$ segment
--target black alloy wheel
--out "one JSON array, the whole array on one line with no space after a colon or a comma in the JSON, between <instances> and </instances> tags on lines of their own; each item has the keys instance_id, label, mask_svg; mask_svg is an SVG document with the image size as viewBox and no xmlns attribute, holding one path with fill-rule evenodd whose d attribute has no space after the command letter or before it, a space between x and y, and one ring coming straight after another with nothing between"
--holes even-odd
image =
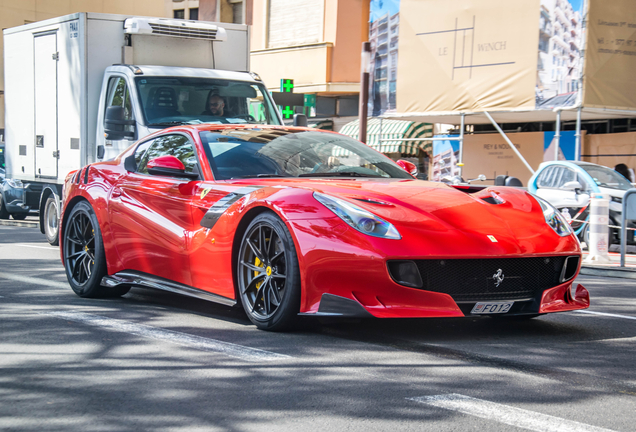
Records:
<instances>
[{"instance_id":1,"label":"black alloy wheel","mask_svg":"<svg viewBox=\"0 0 636 432\"><path fill-rule=\"evenodd\" d=\"M296 319L300 305L300 280L298 262L294 244L286 226L275 214L268 212L259 215L250 223L242 239L237 262L237 275L238 289L242 304L250 320L260 329L275 331L288 329Z\"/></svg>"},{"instance_id":2,"label":"black alloy wheel","mask_svg":"<svg viewBox=\"0 0 636 432\"><path fill-rule=\"evenodd\" d=\"M105 288L100 285L103 277L107 275L107 268L101 232L98 221L93 209L87 201L80 201L71 211L65 226L63 241L64 251L64 264L68 281L75 293L81 297L99 297L120 296L126 293L130 288Z\"/></svg>"}]
</instances>

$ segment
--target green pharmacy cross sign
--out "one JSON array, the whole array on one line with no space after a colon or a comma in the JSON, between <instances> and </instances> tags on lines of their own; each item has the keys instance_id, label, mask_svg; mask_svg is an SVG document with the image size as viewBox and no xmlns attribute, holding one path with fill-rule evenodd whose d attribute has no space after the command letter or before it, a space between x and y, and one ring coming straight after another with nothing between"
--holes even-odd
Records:
<instances>
[{"instance_id":1,"label":"green pharmacy cross sign","mask_svg":"<svg viewBox=\"0 0 636 432\"><path fill-rule=\"evenodd\" d=\"M293 93L294 87L294 83L293 79L280 79L280 91L283 93ZM291 106L285 105L281 111L284 119L289 119L293 118L294 110Z\"/></svg>"},{"instance_id":2,"label":"green pharmacy cross sign","mask_svg":"<svg viewBox=\"0 0 636 432\"><path fill-rule=\"evenodd\" d=\"M293 118L294 110L289 106L285 106L283 110L282 111L283 117L284 119L288 119Z\"/></svg>"},{"instance_id":3,"label":"green pharmacy cross sign","mask_svg":"<svg viewBox=\"0 0 636 432\"><path fill-rule=\"evenodd\" d=\"M286 93L292 93L294 88L294 83L293 79L281 79L280 84L280 91Z\"/></svg>"}]
</instances>

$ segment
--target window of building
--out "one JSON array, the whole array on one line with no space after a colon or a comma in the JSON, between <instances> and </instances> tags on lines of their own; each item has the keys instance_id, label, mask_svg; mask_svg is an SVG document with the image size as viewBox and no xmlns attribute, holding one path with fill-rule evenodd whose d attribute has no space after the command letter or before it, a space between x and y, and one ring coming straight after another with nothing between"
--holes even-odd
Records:
<instances>
[{"instance_id":1,"label":"window of building","mask_svg":"<svg viewBox=\"0 0 636 432\"><path fill-rule=\"evenodd\" d=\"M192 8L190 9L189 10L189 19L192 20L198 20L199 10L198 8Z\"/></svg>"},{"instance_id":2,"label":"window of building","mask_svg":"<svg viewBox=\"0 0 636 432\"><path fill-rule=\"evenodd\" d=\"M181 9L177 10L173 10L173 17L176 19L184 19L185 17L185 11L184 9Z\"/></svg>"},{"instance_id":3,"label":"window of building","mask_svg":"<svg viewBox=\"0 0 636 432\"><path fill-rule=\"evenodd\" d=\"M268 47L273 48L291 46L321 42L323 30L324 0L295 0L293 3L288 0L270 0L269 4L268 19Z\"/></svg>"}]
</instances>

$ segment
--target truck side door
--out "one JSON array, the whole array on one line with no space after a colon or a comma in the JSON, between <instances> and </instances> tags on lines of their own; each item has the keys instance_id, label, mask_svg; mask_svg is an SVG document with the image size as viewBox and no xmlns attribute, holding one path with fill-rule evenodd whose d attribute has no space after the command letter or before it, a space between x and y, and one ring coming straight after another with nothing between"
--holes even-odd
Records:
<instances>
[{"instance_id":1,"label":"truck side door","mask_svg":"<svg viewBox=\"0 0 636 432\"><path fill-rule=\"evenodd\" d=\"M35 155L35 176L41 178L58 179L58 136L57 123L58 119L57 66L58 59L57 44L57 33L54 31L37 35L34 39L34 69L35 85L34 90L35 102L35 135L34 139Z\"/></svg>"},{"instance_id":2,"label":"truck side door","mask_svg":"<svg viewBox=\"0 0 636 432\"><path fill-rule=\"evenodd\" d=\"M124 76L114 75L108 78L102 124L98 125L98 134L100 130L105 137L104 143L105 149L104 159L109 159L116 156L123 150L130 146L136 139L136 125L131 95L131 89Z\"/></svg>"}]
</instances>

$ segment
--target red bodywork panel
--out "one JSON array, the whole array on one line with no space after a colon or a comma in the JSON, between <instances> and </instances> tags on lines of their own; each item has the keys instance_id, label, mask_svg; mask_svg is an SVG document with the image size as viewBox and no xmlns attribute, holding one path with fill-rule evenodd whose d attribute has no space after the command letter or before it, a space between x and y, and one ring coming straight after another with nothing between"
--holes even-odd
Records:
<instances>
[{"instance_id":1,"label":"red bodywork panel","mask_svg":"<svg viewBox=\"0 0 636 432\"><path fill-rule=\"evenodd\" d=\"M151 274L231 299L235 299L233 255L238 245L236 232L248 218L263 210L273 211L285 222L294 240L301 272L301 313L317 313L323 293L356 300L374 317L455 317L465 315L450 295L406 287L393 281L387 269L387 260L440 259L466 259L567 256L581 256L580 245L574 236L560 237L546 224L539 204L528 192L512 188L494 187L459 190L441 183L404 179L374 179L255 178L239 180L215 181L197 131L237 127L204 125L172 128L159 134L171 131L187 134L195 144L204 181L196 181L128 172L123 161L134 152L134 145L113 161L96 163L68 175L64 190L65 211L79 199L87 200L95 210L102 232L109 275L129 269ZM313 197L314 190L350 201L392 223L403 237L399 241L368 236L352 228ZM571 280L545 291L540 306L541 314L589 307L589 294L581 285L571 297ZM259 186L227 208L212 229L201 227L201 221L208 210L225 196L248 186ZM498 204L484 201L494 195ZM59 242L63 257L63 241Z\"/></svg>"}]
</instances>

